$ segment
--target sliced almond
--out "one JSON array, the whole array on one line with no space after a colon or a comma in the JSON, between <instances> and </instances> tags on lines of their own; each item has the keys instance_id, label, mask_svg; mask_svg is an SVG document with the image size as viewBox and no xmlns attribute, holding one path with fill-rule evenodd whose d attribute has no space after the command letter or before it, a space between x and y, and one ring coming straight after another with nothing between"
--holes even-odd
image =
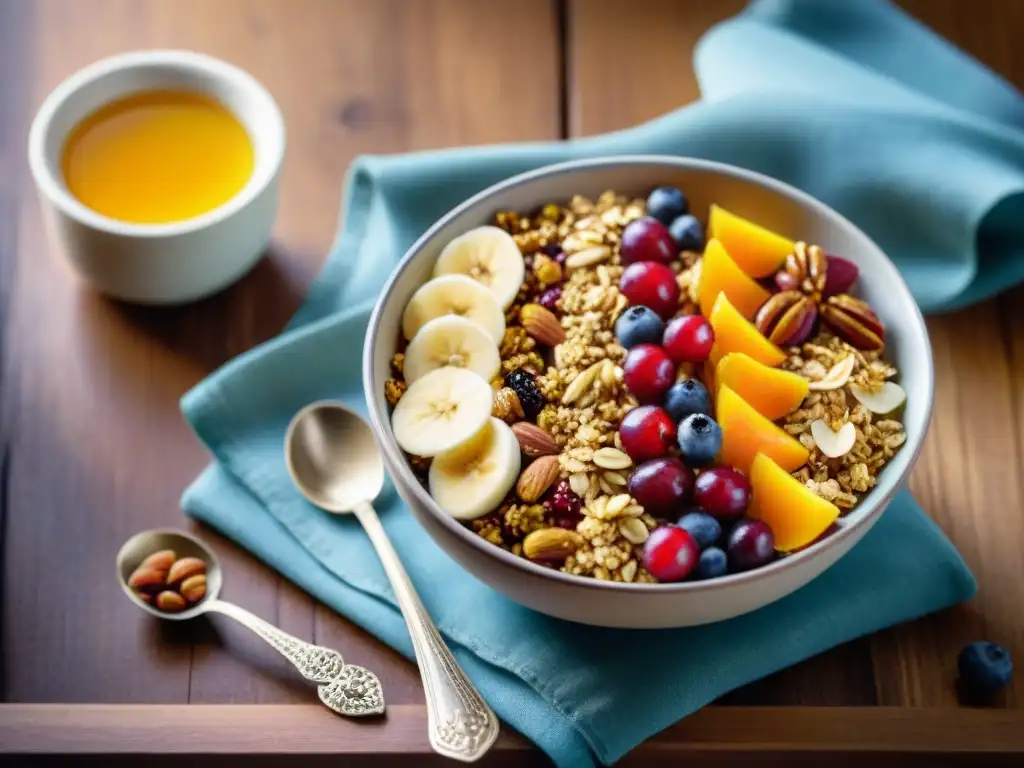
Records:
<instances>
[{"instance_id":1,"label":"sliced almond","mask_svg":"<svg viewBox=\"0 0 1024 768\"><path fill-rule=\"evenodd\" d=\"M608 246L600 245L599 245L579 251L568 256L565 261L565 267L570 270L591 266L605 261L609 259L611 255L611 250Z\"/></svg>"},{"instance_id":2,"label":"sliced almond","mask_svg":"<svg viewBox=\"0 0 1024 768\"><path fill-rule=\"evenodd\" d=\"M838 458L849 452L853 447L856 441L856 428L852 423L848 422L841 427L838 432L834 432L822 418L812 422L810 429L811 435L821 453L830 458Z\"/></svg>"},{"instance_id":3,"label":"sliced almond","mask_svg":"<svg viewBox=\"0 0 1024 768\"><path fill-rule=\"evenodd\" d=\"M848 382L856 363L855 357L851 355L838 362L828 371L823 379L816 381L811 381L809 385L809 390L816 391L834 390L842 387Z\"/></svg>"},{"instance_id":4,"label":"sliced almond","mask_svg":"<svg viewBox=\"0 0 1024 768\"><path fill-rule=\"evenodd\" d=\"M854 397L868 410L875 414L886 415L894 412L906 402L906 392L900 385L888 381L883 383L880 389L876 391L871 391L856 385L851 385L850 390Z\"/></svg>"},{"instance_id":5,"label":"sliced almond","mask_svg":"<svg viewBox=\"0 0 1024 768\"><path fill-rule=\"evenodd\" d=\"M632 465L632 460L625 452L618 449L606 446L599 449L593 454L593 463L605 470L620 470L628 468Z\"/></svg>"}]
</instances>

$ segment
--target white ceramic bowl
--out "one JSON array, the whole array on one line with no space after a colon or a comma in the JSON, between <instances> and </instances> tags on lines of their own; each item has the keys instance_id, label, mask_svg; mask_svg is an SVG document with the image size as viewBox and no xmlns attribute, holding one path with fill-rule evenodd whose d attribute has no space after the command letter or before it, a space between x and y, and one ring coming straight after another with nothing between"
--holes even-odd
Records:
<instances>
[{"instance_id":1,"label":"white ceramic bowl","mask_svg":"<svg viewBox=\"0 0 1024 768\"><path fill-rule=\"evenodd\" d=\"M201 54L184 51L149 51L124 54L96 62L69 77L46 98L30 129L28 156L50 242L63 252L77 272L104 293L123 300L151 304L181 303L216 292L245 274L261 256L269 241L277 205L278 179L286 145L283 118L272 96L251 75L232 65ZM229 109L242 122L255 148L254 172L242 190L225 204L198 217L167 224L139 224L117 221L89 209L70 194L61 174L61 154L67 136L80 121L101 106L136 92L159 89L190 90L211 96Z\"/></svg>"},{"instance_id":2,"label":"white ceramic bowl","mask_svg":"<svg viewBox=\"0 0 1024 768\"><path fill-rule=\"evenodd\" d=\"M576 161L548 167L509 179L486 190L457 207L428 230L406 254L380 296L369 325L364 354L364 380L370 416L390 472L401 495L430 536L471 574L519 603L549 615L573 621L609 627L662 628L711 623L753 611L787 595L822 573L852 548L876 522L914 464L927 428L933 399L933 367L929 341L922 316L896 267L862 231L830 208L794 188L761 175L730 166L694 159L642 156ZM805 550L757 570L701 582L673 584L629 584L604 582L543 568L491 545L443 512L417 480L392 435L383 389L398 336L402 311L414 290L428 280L440 249L455 236L489 221L497 210L533 210L543 203L566 201L576 192L594 198L607 189L641 197L654 187L668 184L684 189L695 212L706 212L713 202L790 237L810 242L855 261L863 271L858 291L875 309L887 327L888 355L897 363L908 399L904 415L908 441L880 475L878 485L839 524L839 530Z\"/></svg>"}]
</instances>

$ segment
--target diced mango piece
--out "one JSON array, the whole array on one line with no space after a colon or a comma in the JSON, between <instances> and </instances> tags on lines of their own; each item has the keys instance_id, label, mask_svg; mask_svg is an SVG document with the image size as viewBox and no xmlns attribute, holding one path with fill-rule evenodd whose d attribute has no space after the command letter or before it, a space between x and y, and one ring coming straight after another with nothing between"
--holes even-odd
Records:
<instances>
[{"instance_id":1,"label":"diced mango piece","mask_svg":"<svg viewBox=\"0 0 1024 768\"><path fill-rule=\"evenodd\" d=\"M755 277L766 277L781 268L785 259L794 249L793 242L761 226L734 214L716 205L711 205L708 226L708 237L719 240L738 266L749 275Z\"/></svg>"},{"instance_id":2,"label":"diced mango piece","mask_svg":"<svg viewBox=\"0 0 1024 768\"><path fill-rule=\"evenodd\" d=\"M731 303L723 292L718 297L708 319L716 336L709 359L713 365L717 365L718 361L728 353L740 352L767 366L774 367L779 366L785 359L785 353L762 335L753 324L743 317Z\"/></svg>"},{"instance_id":3,"label":"diced mango piece","mask_svg":"<svg viewBox=\"0 0 1024 768\"><path fill-rule=\"evenodd\" d=\"M770 293L751 278L733 260L720 241L711 238L706 245L700 265L697 289L697 300L703 314L707 317L720 293L725 294L740 313L747 319L753 318L757 311L770 296Z\"/></svg>"},{"instance_id":4,"label":"diced mango piece","mask_svg":"<svg viewBox=\"0 0 1024 768\"><path fill-rule=\"evenodd\" d=\"M809 381L798 374L766 366L741 352L732 352L721 358L716 367L714 380L715 384L728 386L762 415L773 421L781 418L798 407L809 393Z\"/></svg>"},{"instance_id":5,"label":"diced mango piece","mask_svg":"<svg viewBox=\"0 0 1024 768\"><path fill-rule=\"evenodd\" d=\"M766 455L759 452L752 461L750 478L753 494L747 514L768 524L774 534L775 550L782 552L789 552L806 546L814 541L832 525L841 513L838 507L817 495Z\"/></svg>"},{"instance_id":6,"label":"diced mango piece","mask_svg":"<svg viewBox=\"0 0 1024 768\"><path fill-rule=\"evenodd\" d=\"M780 465L787 472L795 471L807 462L810 453L800 442L757 411L727 385L719 385L716 402L717 419L722 431L722 444L718 460L748 474L754 458L758 453L763 453Z\"/></svg>"}]
</instances>

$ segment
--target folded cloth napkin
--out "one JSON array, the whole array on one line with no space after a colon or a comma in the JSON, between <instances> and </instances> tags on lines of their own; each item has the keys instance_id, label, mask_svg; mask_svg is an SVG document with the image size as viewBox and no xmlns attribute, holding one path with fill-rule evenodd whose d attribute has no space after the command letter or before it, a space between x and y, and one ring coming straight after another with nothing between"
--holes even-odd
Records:
<instances>
[{"instance_id":1,"label":"folded cloth napkin","mask_svg":"<svg viewBox=\"0 0 1024 768\"><path fill-rule=\"evenodd\" d=\"M700 156L748 167L790 182L834 206L864 228L897 262L926 311L960 306L989 296L1024 277L1024 100L1010 86L888 4L874 0L758 0L742 14L706 34L695 59L705 100L628 131L574 141L359 158L347 177L340 233L322 272L286 333L224 366L183 397L183 412L216 459L182 497L186 513L216 528L325 603L407 655L413 651L382 571L355 522L323 513L305 503L291 487L280 455L284 431L291 414L313 399L337 397L365 412L358 360L371 304L388 273L412 241L449 208L483 188L516 173L568 158L637 152ZM465 574L419 529L390 485L376 504L421 596L464 667L502 719L541 746L560 765L609 764L653 734L726 692L845 641L969 598L976 585L958 554L907 493L900 494L864 541L811 585L756 613L708 627L646 632L596 629L553 620L519 607Z\"/></svg>"}]
</instances>

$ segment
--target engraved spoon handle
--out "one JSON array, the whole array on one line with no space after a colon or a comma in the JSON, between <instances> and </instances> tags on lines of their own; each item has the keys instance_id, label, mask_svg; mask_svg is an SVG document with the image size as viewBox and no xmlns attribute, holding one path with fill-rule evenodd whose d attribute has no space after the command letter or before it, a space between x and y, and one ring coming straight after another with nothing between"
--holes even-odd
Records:
<instances>
[{"instance_id":1,"label":"engraved spoon handle","mask_svg":"<svg viewBox=\"0 0 1024 768\"><path fill-rule=\"evenodd\" d=\"M306 642L287 633L239 606L222 600L214 600L205 605L206 611L219 613L234 619L263 639L289 661L304 678L317 684L321 702L341 715L360 716L384 713L384 700L379 681L373 673L361 667L346 664L338 651Z\"/></svg>"},{"instance_id":2,"label":"engraved spoon handle","mask_svg":"<svg viewBox=\"0 0 1024 768\"><path fill-rule=\"evenodd\" d=\"M496 739L499 731L498 719L457 663L420 600L372 505L363 501L353 509L376 550L388 577L408 627L425 691L428 714L429 741L434 750L447 757L467 762L475 761L485 754Z\"/></svg>"}]
</instances>

